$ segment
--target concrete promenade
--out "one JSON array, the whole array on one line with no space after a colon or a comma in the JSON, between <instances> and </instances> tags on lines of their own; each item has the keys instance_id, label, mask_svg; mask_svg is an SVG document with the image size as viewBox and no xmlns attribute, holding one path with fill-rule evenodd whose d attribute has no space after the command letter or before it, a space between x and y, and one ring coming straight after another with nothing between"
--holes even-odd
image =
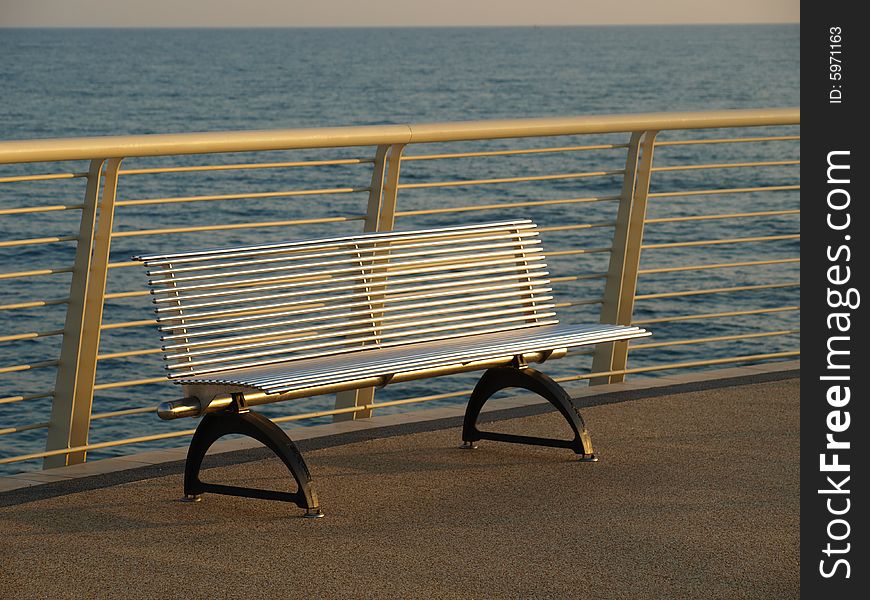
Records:
<instances>
[{"instance_id":1,"label":"concrete promenade","mask_svg":"<svg viewBox=\"0 0 870 600\"><path fill-rule=\"evenodd\" d=\"M300 440L326 516L318 520L300 519L301 509L279 503L209 495L200 504L181 503L181 462L173 461L84 478L71 478L0 493L0 598L532 598L599 599L754 598L773 600L799 597L799 382L796 371L781 367L730 369L715 376L664 378L653 386L609 386L606 394L584 392L578 400L601 462L580 463L566 450L482 442L478 451L459 450L459 409L418 410L419 421L402 414L342 425L335 434ZM206 480L264 487L279 485L286 472L277 460L263 460L259 449L216 455ZM563 436L568 431L558 414L527 398L488 413L489 429L530 435Z\"/></svg>"}]
</instances>

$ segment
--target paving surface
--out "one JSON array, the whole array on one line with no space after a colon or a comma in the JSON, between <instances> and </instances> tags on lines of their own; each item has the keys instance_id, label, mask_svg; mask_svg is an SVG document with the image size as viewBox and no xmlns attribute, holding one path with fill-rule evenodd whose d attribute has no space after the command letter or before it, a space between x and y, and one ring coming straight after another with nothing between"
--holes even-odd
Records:
<instances>
[{"instance_id":1,"label":"paving surface","mask_svg":"<svg viewBox=\"0 0 870 600\"><path fill-rule=\"evenodd\" d=\"M789 379L686 392L589 407L583 411L602 461L580 464L565 450L483 442L477 451L458 450L459 429L454 427L357 442L305 452L327 518L303 520L297 508L279 503L207 495L201 504L178 503L182 476L178 473L60 495L38 496L0 508L0 598L19 598L576 598L599 599L745 598L778 599L799 597L799 379ZM279 485L286 473L276 459L210 468L205 480L265 487ZM494 422L488 428L530 435L566 435L567 428L555 412Z\"/></svg>"}]
</instances>

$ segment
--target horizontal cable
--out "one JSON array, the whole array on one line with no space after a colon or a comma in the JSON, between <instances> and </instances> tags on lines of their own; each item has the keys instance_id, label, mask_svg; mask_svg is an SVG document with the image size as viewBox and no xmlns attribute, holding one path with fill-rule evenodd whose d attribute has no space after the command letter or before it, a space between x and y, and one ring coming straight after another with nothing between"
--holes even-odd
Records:
<instances>
[{"instance_id":1,"label":"horizontal cable","mask_svg":"<svg viewBox=\"0 0 870 600\"><path fill-rule=\"evenodd\" d=\"M606 300L603 298L598 298L596 299L592 299L573 301L559 303L555 304L555 308L569 307L573 306L590 305L597 304L601 304Z\"/></svg>"},{"instance_id":2,"label":"horizontal cable","mask_svg":"<svg viewBox=\"0 0 870 600\"><path fill-rule=\"evenodd\" d=\"M437 400L469 395L473 390L465 390L458 392L453 392L429 396L412 398L353 406L337 409L331 409L273 418L272 421L278 423L314 418L318 418L342 414L352 413L364 411L372 411L383 408L403 405L420 403Z\"/></svg>"},{"instance_id":3,"label":"horizontal cable","mask_svg":"<svg viewBox=\"0 0 870 600\"><path fill-rule=\"evenodd\" d=\"M152 325L157 325L157 319L147 319L145 320L130 321L106 324L100 325L100 330L109 330Z\"/></svg>"},{"instance_id":4,"label":"horizontal cable","mask_svg":"<svg viewBox=\"0 0 870 600\"><path fill-rule=\"evenodd\" d=\"M146 349L100 354L97 357L97 361L145 355L156 354L161 352L160 347L155 349Z\"/></svg>"},{"instance_id":5,"label":"horizontal cable","mask_svg":"<svg viewBox=\"0 0 870 600\"><path fill-rule=\"evenodd\" d=\"M70 210L83 209L85 205L81 204L77 204L73 205L53 205L38 207L22 207L6 209L0 209L0 215L28 214Z\"/></svg>"},{"instance_id":6,"label":"horizontal cable","mask_svg":"<svg viewBox=\"0 0 870 600\"><path fill-rule=\"evenodd\" d=\"M663 370L667 370L723 364L738 362L746 362L800 356L800 351L785 351L781 352L738 356L715 359L658 365L592 373L580 375L554 378L558 382L564 382L595 378L604 376L640 373Z\"/></svg>"},{"instance_id":7,"label":"horizontal cable","mask_svg":"<svg viewBox=\"0 0 870 600\"><path fill-rule=\"evenodd\" d=\"M37 181L58 180L62 179L85 178L89 175L83 171L82 173L66 173L46 174L32 175L14 176L0 177L0 183Z\"/></svg>"},{"instance_id":8,"label":"horizontal cable","mask_svg":"<svg viewBox=\"0 0 870 600\"><path fill-rule=\"evenodd\" d=\"M161 198L129 200L116 201L115 206L125 206L180 203L208 201L214 201L271 198L334 194L365 192L370 191L370 187L343 187L339 188L327 188L308 190L300 190L235 194Z\"/></svg>"},{"instance_id":9,"label":"horizontal cable","mask_svg":"<svg viewBox=\"0 0 870 600\"><path fill-rule=\"evenodd\" d=\"M129 409L100 413L91 414L91 421L106 418L111 418L141 414L155 413L157 410L157 406L152 406L148 407L144 407Z\"/></svg>"},{"instance_id":10,"label":"horizontal cable","mask_svg":"<svg viewBox=\"0 0 870 600\"><path fill-rule=\"evenodd\" d=\"M2 336L0 336L0 342L16 341L21 340L63 335L64 329L52 330L40 332L32 332Z\"/></svg>"},{"instance_id":11,"label":"horizontal cable","mask_svg":"<svg viewBox=\"0 0 870 600\"><path fill-rule=\"evenodd\" d=\"M757 266L777 264L797 263L800 262L800 258L791 258L787 259L780 259L757 261L750 261L726 263L720 263L704 265L695 265L676 267L652 268L639 270L637 274L653 274L671 272L678 272L702 270L722 268L732 268L748 266Z\"/></svg>"},{"instance_id":12,"label":"horizontal cable","mask_svg":"<svg viewBox=\"0 0 870 600\"><path fill-rule=\"evenodd\" d=\"M612 251L611 247L599 247L597 248L592 248L568 250L549 251L546 253L547 257L564 256L598 253L607 253Z\"/></svg>"},{"instance_id":13,"label":"horizontal cable","mask_svg":"<svg viewBox=\"0 0 870 600\"><path fill-rule=\"evenodd\" d=\"M141 297L150 295L150 291L146 290L140 291L133 291L123 292L109 293L105 294L104 299L116 299L134 297ZM134 263L137 264L142 264L140 263Z\"/></svg>"},{"instance_id":14,"label":"horizontal cable","mask_svg":"<svg viewBox=\"0 0 870 600\"><path fill-rule=\"evenodd\" d=\"M41 422L39 423L34 423L26 425L16 426L4 428L0 428L0 435L4 435L22 432L32 430L46 428L49 426L49 422Z\"/></svg>"},{"instance_id":15,"label":"horizontal cable","mask_svg":"<svg viewBox=\"0 0 870 600\"><path fill-rule=\"evenodd\" d=\"M778 141L795 141L800 140L800 136L796 135L787 135L785 136L775 136L755 137L733 138L705 139L687 140L677 140L669 141L663 140L654 142L656 147L663 146L695 145L702 144L737 143L763 142Z\"/></svg>"},{"instance_id":16,"label":"horizontal cable","mask_svg":"<svg viewBox=\"0 0 870 600\"><path fill-rule=\"evenodd\" d=\"M593 274L583 274L571 276L553 277L550 278L550 282L553 283L573 281L578 281L596 279L603 279L607 278L608 274L606 273L597 273Z\"/></svg>"},{"instance_id":17,"label":"horizontal cable","mask_svg":"<svg viewBox=\"0 0 870 600\"><path fill-rule=\"evenodd\" d=\"M411 404L452 398L455 397L468 397L473 391L471 388L466 390L430 395L376 403L372 403L362 407L363 410L374 410L381 408ZM283 419L288 420L285 416Z\"/></svg>"},{"instance_id":18,"label":"horizontal cable","mask_svg":"<svg viewBox=\"0 0 870 600\"><path fill-rule=\"evenodd\" d=\"M752 167L785 166L800 165L800 160L785 160L783 161L765 161L734 163L716 163L693 165L679 165L655 167L651 168L651 172L666 172L691 170L714 169L739 168Z\"/></svg>"},{"instance_id":19,"label":"horizontal cable","mask_svg":"<svg viewBox=\"0 0 870 600\"><path fill-rule=\"evenodd\" d=\"M769 216L800 215L800 209L791 209L789 210L779 210L736 213L728 213L704 215L697 215L677 217L668 217L644 219L646 224L675 222L694 221L710 220L734 218L749 218Z\"/></svg>"},{"instance_id":20,"label":"horizontal cable","mask_svg":"<svg viewBox=\"0 0 870 600\"><path fill-rule=\"evenodd\" d=\"M614 227L617 225L617 221L607 221L609 222L591 223L585 223L570 225L543 227L538 228L539 232L570 231L573 230L582 230L582 229Z\"/></svg>"},{"instance_id":21,"label":"horizontal cable","mask_svg":"<svg viewBox=\"0 0 870 600\"><path fill-rule=\"evenodd\" d=\"M800 329L787 330L742 334L679 340L642 344L631 344L629 348L633 351L664 347L705 343L711 343L725 341L730 341L768 337L790 335L800 333Z\"/></svg>"},{"instance_id":22,"label":"horizontal cable","mask_svg":"<svg viewBox=\"0 0 870 600\"><path fill-rule=\"evenodd\" d=\"M0 404L6 404L45 398L49 398L54 396L54 390L31 394L6 397L0 398Z\"/></svg>"},{"instance_id":23,"label":"horizontal cable","mask_svg":"<svg viewBox=\"0 0 870 600\"><path fill-rule=\"evenodd\" d=\"M355 158L353 159L317 160L309 161L296 161L265 163L244 163L220 165L201 165L181 167L162 167L119 170L119 175L132 175L151 174L218 171L233 170L248 170L299 167L307 167L337 165L347 165L373 163L374 159Z\"/></svg>"},{"instance_id":24,"label":"horizontal cable","mask_svg":"<svg viewBox=\"0 0 870 600\"><path fill-rule=\"evenodd\" d=\"M42 244L47 244L79 240L77 235L70 235L68 236L57 236L38 238L0 241L0 248Z\"/></svg>"},{"instance_id":25,"label":"horizontal cable","mask_svg":"<svg viewBox=\"0 0 870 600\"><path fill-rule=\"evenodd\" d=\"M551 153L595 150L608 149L628 148L629 144L598 144L600 145L571 146L544 148L487 151L448 153L423 155L403 156L401 162L410 161L479 157L502 156L528 154Z\"/></svg>"},{"instance_id":26,"label":"horizontal cable","mask_svg":"<svg viewBox=\"0 0 870 600\"><path fill-rule=\"evenodd\" d=\"M0 374L7 373L24 371L37 369L57 366L59 364L59 360L48 360L50 361L45 361L28 364L22 364L3 367L0 367Z\"/></svg>"},{"instance_id":27,"label":"horizontal cable","mask_svg":"<svg viewBox=\"0 0 870 600\"><path fill-rule=\"evenodd\" d=\"M65 304L69 302L69 297L65 298L24 302L0 305L0 311L7 310L22 309L35 308L54 305Z\"/></svg>"},{"instance_id":28,"label":"horizontal cable","mask_svg":"<svg viewBox=\"0 0 870 600\"><path fill-rule=\"evenodd\" d=\"M5 279L28 277L37 276L48 275L62 273L69 273L73 272L73 267L62 267L58 268L53 268L25 271L2 273L0 273L0 280Z\"/></svg>"},{"instance_id":29,"label":"horizontal cable","mask_svg":"<svg viewBox=\"0 0 870 600\"><path fill-rule=\"evenodd\" d=\"M727 188L703 190L694 190L679 192L665 192L649 193L648 198L677 197L724 194L781 191L799 190L801 185L785 185L783 186L766 186L738 188Z\"/></svg>"},{"instance_id":30,"label":"horizontal cable","mask_svg":"<svg viewBox=\"0 0 870 600\"><path fill-rule=\"evenodd\" d=\"M644 244L640 247L644 250L702 246L726 244L748 243L753 242L778 241L800 239L800 234L786 234L782 235L748 237L742 238L734 238L703 240L683 242L662 243L654 244Z\"/></svg>"},{"instance_id":31,"label":"horizontal cable","mask_svg":"<svg viewBox=\"0 0 870 600\"><path fill-rule=\"evenodd\" d=\"M397 189L413 189L447 187L458 187L476 185L541 181L597 177L615 175L620 175L625 173L624 169L617 170L590 172L566 173L561 174L499 178L468 180L463 180L406 184L398 184Z\"/></svg>"},{"instance_id":32,"label":"horizontal cable","mask_svg":"<svg viewBox=\"0 0 870 600\"><path fill-rule=\"evenodd\" d=\"M4 458L0 459L0 464L7 464L15 462L30 460L79 452L85 452L100 449L145 442L188 436L194 433L195 429L181 431L169 432L157 434L90 444L63 449L39 452Z\"/></svg>"},{"instance_id":33,"label":"horizontal cable","mask_svg":"<svg viewBox=\"0 0 870 600\"><path fill-rule=\"evenodd\" d=\"M774 308L758 309L738 311L730 311L714 313L701 313L651 319L644 319L633 321L631 325L644 325L656 323L662 323L692 320L706 319L761 314L796 311L800 310L800 306L785 306Z\"/></svg>"},{"instance_id":34,"label":"horizontal cable","mask_svg":"<svg viewBox=\"0 0 870 600\"><path fill-rule=\"evenodd\" d=\"M395 216L400 217L435 214L454 213L527 207L598 202L620 200L622 196L602 196L600 197L594 197L532 201L518 202L510 202L473 206L454 207L431 209L396 211Z\"/></svg>"},{"instance_id":35,"label":"horizontal cable","mask_svg":"<svg viewBox=\"0 0 870 600\"><path fill-rule=\"evenodd\" d=\"M670 292L646 294L640 294L635 296L635 300L644 300L664 298L669 298L709 294L726 293L767 289L771 289L795 287L800 287L800 282L787 282L789 283L771 284L765 284L741 286L713 288Z\"/></svg>"},{"instance_id":36,"label":"horizontal cable","mask_svg":"<svg viewBox=\"0 0 870 600\"><path fill-rule=\"evenodd\" d=\"M147 378L132 380L126 380L101 384L97 384L92 387L95 390L113 389L127 387L132 387L168 381L166 377L155 377L153 378Z\"/></svg>"},{"instance_id":37,"label":"horizontal cable","mask_svg":"<svg viewBox=\"0 0 870 600\"><path fill-rule=\"evenodd\" d=\"M112 238L169 234L211 231L220 231L244 229L251 229L282 226L344 222L365 220L366 215L354 215L356 216L300 219L282 221L247 223L183 227L112 232Z\"/></svg>"}]
</instances>

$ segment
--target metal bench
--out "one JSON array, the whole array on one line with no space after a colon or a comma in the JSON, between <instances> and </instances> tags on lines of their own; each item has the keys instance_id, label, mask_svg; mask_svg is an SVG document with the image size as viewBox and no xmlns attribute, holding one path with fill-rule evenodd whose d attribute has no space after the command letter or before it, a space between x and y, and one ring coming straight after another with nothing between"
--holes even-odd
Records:
<instances>
[{"instance_id":1,"label":"metal bench","mask_svg":"<svg viewBox=\"0 0 870 600\"><path fill-rule=\"evenodd\" d=\"M162 419L203 416L188 451L184 483L185 498L196 501L207 492L289 501L307 510L309 517L322 515L306 464L290 438L278 426L249 408L261 404L487 368L473 391L465 415L462 438L467 448L482 439L568 448L585 460L596 460L582 419L565 390L549 377L526 365L564 356L571 347L625 340L650 335L639 327L608 325L563 325L558 323L537 228L529 219L412 231L399 231L135 257L146 265L158 320L169 379L184 386L184 398L161 404L157 413ZM298 484L297 492L270 491L201 482L199 472L205 453L215 440L233 432L257 439L283 460ZM523 388L545 397L561 412L574 432L573 440L534 438L478 430L477 418L485 402L498 391L510 387Z\"/></svg>"}]
</instances>

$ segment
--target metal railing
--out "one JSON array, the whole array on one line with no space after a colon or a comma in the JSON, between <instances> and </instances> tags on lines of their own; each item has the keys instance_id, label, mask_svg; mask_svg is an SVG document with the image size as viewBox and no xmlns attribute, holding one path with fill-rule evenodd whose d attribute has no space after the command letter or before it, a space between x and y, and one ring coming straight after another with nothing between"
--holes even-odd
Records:
<instances>
[{"instance_id":1,"label":"metal railing","mask_svg":"<svg viewBox=\"0 0 870 600\"><path fill-rule=\"evenodd\" d=\"M193 429L171 429L153 419L154 434L123 438L111 424L154 412L157 403L179 393L162 375L147 290L129 257L157 244L168 250L333 234L337 231L375 231L503 217L531 216L540 224L564 321L650 325L656 336L630 345L634 366L628 367L629 343L604 344L553 364L559 381L617 382L627 375L797 357L799 293L798 108L687 113L667 113L429 124L0 142L0 222L5 221L0 247L0 385L0 464L42 459L46 467L84 462L87 452L190 435ZM377 402L372 389L339 393L332 408L314 405L294 414L270 414L276 422L324 417L361 418L375 410L465 396L470 381L458 377L443 393L397 398L389 388Z\"/></svg>"}]
</instances>

